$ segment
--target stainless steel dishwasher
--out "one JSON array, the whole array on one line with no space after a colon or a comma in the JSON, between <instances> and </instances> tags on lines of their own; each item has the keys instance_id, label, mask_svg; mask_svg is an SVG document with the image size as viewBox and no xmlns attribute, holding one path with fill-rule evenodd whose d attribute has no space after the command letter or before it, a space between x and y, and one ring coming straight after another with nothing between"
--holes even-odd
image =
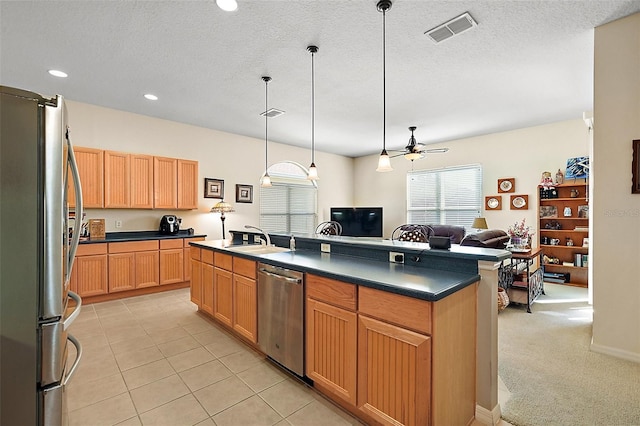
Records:
<instances>
[{"instance_id":1,"label":"stainless steel dishwasher","mask_svg":"<svg viewBox=\"0 0 640 426\"><path fill-rule=\"evenodd\" d=\"M300 376L304 376L304 296L303 273L266 264L258 263L258 345L263 352L277 362Z\"/></svg>"}]
</instances>

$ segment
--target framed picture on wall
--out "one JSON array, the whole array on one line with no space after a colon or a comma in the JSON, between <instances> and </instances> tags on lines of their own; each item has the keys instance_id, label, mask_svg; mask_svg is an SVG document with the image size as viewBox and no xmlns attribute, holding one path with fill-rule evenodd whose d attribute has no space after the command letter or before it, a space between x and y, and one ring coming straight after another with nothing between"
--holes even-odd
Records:
<instances>
[{"instance_id":1,"label":"framed picture on wall","mask_svg":"<svg viewBox=\"0 0 640 426\"><path fill-rule=\"evenodd\" d=\"M224 180L209 178L205 178L204 183L204 198L213 198L224 199Z\"/></svg>"},{"instance_id":2,"label":"framed picture on wall","mask_svg":"<svg viewBox=\"0 0 640 426\"><path fill-rule=\"evenodd\" d=\"M251 185L240 184L236 184L236 203L252 203L253 195L253 186Z\"/></svg>"}]
</instances>

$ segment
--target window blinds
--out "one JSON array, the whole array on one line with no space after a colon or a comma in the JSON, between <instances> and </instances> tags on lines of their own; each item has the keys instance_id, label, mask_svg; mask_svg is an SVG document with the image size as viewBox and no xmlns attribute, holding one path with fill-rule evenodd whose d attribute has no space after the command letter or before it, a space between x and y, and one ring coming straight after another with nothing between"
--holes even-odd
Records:
<instances>
[{"instance_id":1,"label":"window blinds","mask_svg":"<svg viewBox=\"0 0 640 426\"><path fill-rule=\"evenodd\" d=\"M302 185L280 182L274 182L272 187L260 188L260 228L268 232L277 232L289 234L295 233L312 234L315 228L316 216L316 187L309 185Z\"/></svg>"},{"instance_id":2,"label":"window blinds","mask_svg":"<svg viewBox=\"0 0 640 426\"><path fill-rule=\"evenodd\" d=\"M407 223L422 224L444 224L471 227L474 219L482 209L482 169L480 165L470 165L443 169L414 171L407 173Z\"/></svg>"}]
</instances>

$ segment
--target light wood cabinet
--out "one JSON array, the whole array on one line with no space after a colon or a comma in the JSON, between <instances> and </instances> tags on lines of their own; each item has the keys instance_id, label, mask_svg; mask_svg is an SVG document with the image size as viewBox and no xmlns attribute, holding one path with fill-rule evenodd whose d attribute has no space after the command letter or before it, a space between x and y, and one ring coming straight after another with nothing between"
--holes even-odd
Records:
<instances>
[{"instance_id":1,"label":"light wood cabinet","mask_svg":"<svg viewBox=\"0 0 640 426\"><path fill-rule=\"evenodd\" d=\"M204 237L193 237L191 238L183 238L184 245L183 243L184 251L184 281L190 281L191 277L191 258L192 260L191 253L191 249L201 250L195 247L191 247L190 242L200 241L204 241Z\"/></svg>"},{"instance_id":2,"label":"light wood cabinet","mask_svg":"<svg viewBox=\"0 0 640 426\"><path fill-rule=\"evenodd\" d=\"M213 303L214 307L214 317L221 322L229 327L232 327L233 315L233 274L231 271L215 267L214 272L214 299Z\"/></svg>"},{"instance_id":3,"label":"light wood cabinet","mask_svg":"<svg viewBox=\"0 0 640 426\"><path fill-rule=\"evenodd\" d=\"M214 282L215 278L214 273L214 266L206 263L202 263L202 302L201 307L203 311L211 315L214 315Z\"/></svg>"},{"instance_id":4,"label":"light wood cabinet","mask_svg":"<svg viewBox=\"0 0 640 426\"><path fill-rule=\"evenodd\" d=\"M84 244L79 246L74 263L72 274L72 282L75 287L76 293L82 297L86 297L105 294L108 294L108 268L107 243L98 243L96 244Z\"/></svg>"},{"instance_id":5,"label":"light wood cabinet","mask_svg":"<svg viewBox=\"0 0 640 426\"><path fill-rule=\"evenodd\" d=\"M130 154L126 153L110 151L104 151L104 208L129 208L131 204L130 182L131 158Z\"/></svg>"},{"instance_id":6,"label":"light wood cabinet","mask_svg":"<svg viewBox=\"0 0 640 426\"><path fill-rule=\"evenodd\" d=\"M154 251L144 251L135 253L135 288L143 288L156 286L160 286L159 273L159 254L158 249Z\"/></svg>"},{"instance_id":7,"label":"light wood cabinet","mask_svg":"<svg viewBox=\"0 0 640 426\"><path fill-rule=\"evenodd\" d=\"M131 290L135 289L135 253L122 253L118 254L109 254L108 259L108 292L113 292Z\"/></svg>"},{"instance_id":8,"label":"light wood cabinet","mask_svg":"<svg viewBox=\"0 0 640 426\"><path fill-rule=\"evenodd\" d=\"M190 293L190 300L200 308L201 308L202 304L202 263L198 260L192 257L191 262L191 270Z\"/></svg>"},{"instance_id":9,"label":"light wood cabinet","mask_svg":"<svg viewBox=\"0 0 640 426\"><path fill-rule=\"evenodd\" d=\"M233 317L233 327L235 331L253 343L257 343L257 291L256 280L239 275L234 273L233 278L233 298L234 302Z\"/></svg>"},{"instance_id":10,"label":"light wood cabinet","mask_svg":"<svg viewBox=\"0 0 640 426\"><path fill-rule=\"evenodd\" d=\"M104 155L103 150L79 147L75 147L74 150L81 182L82 188L83 203L85 208L103 208L104 204L104 177L103 173L104 159ZM75 207L75 190L72 182L69 182L68 189L68 198L70 207Z\"/></svg>"},{"instance_id":11,"label":"light wood cabinet","mask_svg":"<svg viewBox=\"0 0 640 426\"><path fill-rule=\"evenodd\" d=\"M196 209L198 206L198 161L178 159L177 164L177 209Z\"/></svg>"},{"instance_id":12,"label":"light wood cabinet","mask_svg":"<svg viewBox=\"0 0 640 426\"><path fill-rule=\"evenodd\" d=\"M306 303L306 375L335 396L345 401L352 406L356 405L357 372L356 368L357 352L357 313L340 308L309 298Z\"/></svg>"},{"instance_id":13,"label":"light wood cabinet","mask_svg":"<svg viewBox=\"0 0 640 426\"><path fill-rule=\"evenodd\" d=\"M153 156L138 154L131 154L130 158L130 207L138 209L149 209L153 208L153 186L154 182L153 165Z\"/></svg>"},{"instance_id":14,"label":"light wood cabinet","mask_svg":"<svg viewBox=\"0 0 640 426\"><path fill-rule=\"evenodd\" d=\"M178 160L174 158L158 157L154 157L154 208L167 209L176 209L178 204L177 195L177 164Z\"/></svg>"},{"instance_id":15,"label":"light wood cabinet","mask_svg":"<svg viewBox=\"0 0 640 426\"><path fill-rule=\"evenodd\" d=\"M183 239L166 239L164 240L160 240L160 284L162 285L175 283L184 281L184 260Z\"/></svg>"},{"instance_id":16,"label":"light wood cabinet","mask_svg":"<svg viewBox=\"0 0 640 426\"><path fill-rule=\"evenodd\" d=\"M358 407L365 414L381 424L392 425L430 425L431 355L431 338L390 324L360 315L358 321Z\"/></svg>"}]
</instances>

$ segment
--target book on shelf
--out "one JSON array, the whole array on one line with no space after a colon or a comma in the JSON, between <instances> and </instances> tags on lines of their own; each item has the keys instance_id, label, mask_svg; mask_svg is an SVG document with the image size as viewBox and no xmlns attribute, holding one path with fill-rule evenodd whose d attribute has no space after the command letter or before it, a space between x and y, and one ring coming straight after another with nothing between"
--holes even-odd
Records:
<instances>
[{"instance_id":1,"label":"book on shelf","mask_svg":"<svg viewBox=\"0 0 640 426\"><path fill-rule=\"evenodd\" d=\"M586 232L590 231L589 230L588 226L576 226L575 228L574 226L574 231Z\"/></svg>"}]
</instances>

